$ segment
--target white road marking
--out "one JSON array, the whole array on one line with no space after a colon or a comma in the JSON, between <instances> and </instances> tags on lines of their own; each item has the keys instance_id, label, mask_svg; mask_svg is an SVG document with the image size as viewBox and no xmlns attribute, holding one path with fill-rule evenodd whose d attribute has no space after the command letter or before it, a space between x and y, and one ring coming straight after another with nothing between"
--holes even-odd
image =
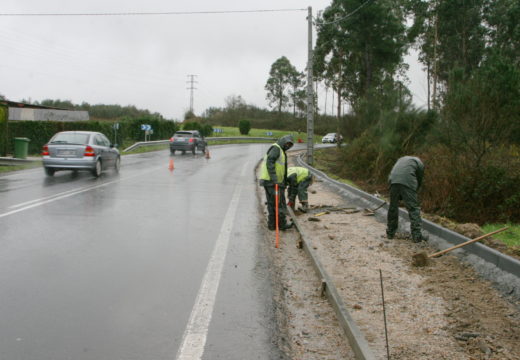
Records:
<instances>
[{"instance_id":1,"label":"white road marking","mask_svg":"<svg viewBox=\"0 0 520 360\"><path fill-rule=\"evenodd\" d=\"M198 360L202 358L206 341L222 271L226 256L234 220L238 206L241 192L243 186L239 183L236 187L233 194L221 228L200 287L186 328L183 337L181 345L177 353L176 360ZM247 162L242 169L240 179L244 176Z\"/></svg>"},{"instance_id":2,"label":"white road marking","mask_svg":"<svg viewBox=\"0 0 520 360\"><path fill-rule=\"evenodd\" d=\"M138 174L133 175L107 182L97 185L82 187L76 189L70 190L47 197L36 199L8 207L13 210L0 214L0 218L6 217L14 214L34 208L63 199L82 193L109 185L118 182L143 175L160 168L163 166L157 167L147 171L141 172Z\"/></svg>"}]
</instances>

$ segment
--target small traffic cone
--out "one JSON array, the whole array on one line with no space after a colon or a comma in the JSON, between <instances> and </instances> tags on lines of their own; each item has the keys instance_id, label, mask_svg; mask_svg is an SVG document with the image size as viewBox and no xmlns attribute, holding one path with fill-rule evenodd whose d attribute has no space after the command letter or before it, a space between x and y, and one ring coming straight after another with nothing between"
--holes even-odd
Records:
<instances>
[{"instance_id":1,"label":"small traffic cone","mask_svg":"<svg viewBox=\"0 0 520 360\"><path fill-rule=\"evenodd\" d=\"M174 162L172 158L171 160L170 158L169 163L168 169L171 171L175 170L174 169Z\"/></svg>"},{"instance_id":2,"label":"small traffic cone","mask_svg":"<svg viewBox=\"0 0 520 360\"><path fill-rule=\"evenodd\" d=\"M210 159L210 153L208 149L206 149L205 152L205 157L206 159Z\"/></svg>"}]
</instances>

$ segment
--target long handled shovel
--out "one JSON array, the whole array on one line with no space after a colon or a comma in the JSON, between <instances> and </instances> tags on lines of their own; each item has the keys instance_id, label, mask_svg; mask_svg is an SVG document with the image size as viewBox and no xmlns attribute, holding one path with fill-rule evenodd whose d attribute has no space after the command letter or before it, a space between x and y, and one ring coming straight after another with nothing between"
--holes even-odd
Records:
<instances>
[{"instance_id":1,"label":"long handled shovel","mask_svg":"<svg viewBox=\"0 0 520 360\"><path fill-rule=\"evenodd\" d=\"M427 255L424 253L420 253L413 255L413 265L422 267L427 265L429 259L443 255L453 250L481 240L497 233L507 230L510 227L505 227L500 229L478 237L465 242L443 250L429 255Z\"/></svg>"},{"instance_id":2,"label":"long handled shovel","mask_svg":"<svg viewBox=\"0 0 520 360\"><path fill-rule=\"evenodd\" d=\"M279 185L275 183L275 224L276 240L275 247L279 249Z\"/></svg>"}]
</instances>

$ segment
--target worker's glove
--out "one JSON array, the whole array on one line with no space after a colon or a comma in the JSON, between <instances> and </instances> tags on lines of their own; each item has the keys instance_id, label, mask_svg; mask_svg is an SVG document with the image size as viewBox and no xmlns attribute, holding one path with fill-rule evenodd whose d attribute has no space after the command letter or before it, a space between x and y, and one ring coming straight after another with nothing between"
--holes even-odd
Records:
<instances>
[{"instance_id":1,"label":"worker's glove","mask_svg":"<svg viewBox=\"0 0 520 360\"><path fill-rule=\"evenodd\" d=\"M289 201L287 204L287 206L294 210L295 205L294 202Z\"/></svg>"},{"instance_id":2,"label":"worker's glove","mask_svg":"<svg viewBox=\"0 0 520 360\"><path fill-rule=\"evenodd\" d=\"M277 183L277 184L279 188L280 189L284 189L285 188L285 184L283 183Z\"/></svg>"}]
</instances>

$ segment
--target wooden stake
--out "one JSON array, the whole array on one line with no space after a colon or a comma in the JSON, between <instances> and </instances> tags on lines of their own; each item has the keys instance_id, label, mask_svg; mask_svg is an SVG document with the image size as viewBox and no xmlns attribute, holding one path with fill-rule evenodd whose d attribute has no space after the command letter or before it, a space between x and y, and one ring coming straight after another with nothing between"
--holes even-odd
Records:
<instances>
[{"instance_id":1,"label":"wooden stake","mask_svg":"<svg viewBox=\"0 0 520 360\"><path fill-rule=\"evenodd\" d=\"M279 188L278 184L275 184L275 230L276 234L275 247L279 249Z\"/></svg>"}]
</instances>

